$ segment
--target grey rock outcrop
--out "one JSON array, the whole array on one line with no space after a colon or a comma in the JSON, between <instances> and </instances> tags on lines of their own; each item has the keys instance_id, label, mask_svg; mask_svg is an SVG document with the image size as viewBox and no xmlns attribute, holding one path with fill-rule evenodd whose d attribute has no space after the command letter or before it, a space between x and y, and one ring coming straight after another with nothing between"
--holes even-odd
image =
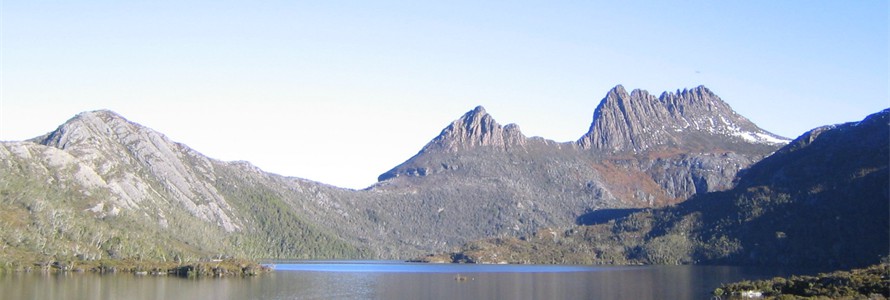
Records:
<instances>
[{"instance_id":1,"label":"grey rock outcrop","mask_svg":"<svg viewBox=\"0 0 890 300\"><path fill-rule=\"evenodd\" d=\"M659 184L670 197L677 199L686 199L696 194L727 190L734 186L736 175L744 168L756 162L758 157L747 156L732 152L724 153L711 153L683 154L666 158L658 158L646 161L640 166L643 171L651 176L653 180Z\"/></svg>"},{"instance_id":2,"label":"grey rock outcrop","mask_svg":"<svg viewBox=\"0 0 890 300\"><path fill-rule=\"evenodd\" d=\"M703 86L671 93L666 92L656 97L644 90L636 89L628 94L622 85L611 89L596 109L590 129L578 142L582 148L610 152L636 152L669 148L677 148L688 151L713 151L717 149L737 148L742 145L746 148L757 148L756 152L786 144L789 140L761 129L747 119L733 111L730 106L708 89Z\"/></svg>"},{"instance_id":3,"label":"grey rock outcrop","mask_svg":"<svg viewBox=\"0 0 890 300\"><path fill-rule=\"evenodd\" d=\"M398 206L382 205L376 215L387 216L392 209L409 222L392 215L391 222L413 228L421 236L431 240L441 239L451 245L476 231L486 235L529 235L543 226L558 228L573 224L581 212L606 208L638 208L657 207L680 202L693 195L731 189L739 171L779 148L786 140L762 130L736 113L722 100L704 87L653 96L642 90L627 92L620 85L608 93L596 110L590 132L576 142L559 143L541 138L527 138L511 125L501 126L482 107L477 107L451 123L414 156L379 177L379 182L368 189L381 194L402 195L408 202ZM471 220L485 220L489 227L480 227ZM435 210L426 206L435 203ZM436 228L431 231L417 229Z\"/></svg>"},{"instance_id":4,"label":"grey rock outcrop","mask_svg":"<svg viewBox=\"0 0 890 300\"><path fill-rule=\"evenodd\" d=\"M485 150L499 152L518 150L523 150L530 142L534 143L538 140L531 140L523 135L517 124L500 125L482 106L478 106L450 124L437 136L426 145L413 157L408 162L420 160L427 156L434 156L449 153L460 153L473 150ZM459 167L444 161L439 163L428 164L420 164L404 163L380 175L377 181L381 181L400 176L425 176Z\"/></svg>"},{"instance_id":5,"label":"grey rock outcrop","mask_svg":"<svg viewBox=\"0 0 890 300\"><path fill-rule=\"evenodd\" d=\"M209 159L185 146L171 141L165 136L155 131L132 122L111 111L101 110L80 113L54 131L30 141L65 151L77 158L72 163L99 176L108 186L115 196L110 203L99 203L95 205L124 207L134 209L142 207L144 201L174 201L175 205L183 207L196 217L214 223L228 231L240 230L242 223L232 216L232 209L217 190L207 182L213 179L213 166ZM172 200L160 196L156 188L161 188L171 196ZM159 223L164 223L165 213L158 213ZM157 178L157 183L145 178Z\"/></svg>"},{"instance_id":6,"label":"grey rock outcrop","mask_svg":"<svg viewBox=\"0 0 890 300\"><path fill-rule=\"evenodd\" d=\"M467 150L476 147L488 147L504 149L505 150L512 147L520 147L526 145L527 139L521 132L517 124L510 124L503 126L495 121L485 110L482 106L478 106L453 122L448 126L421 151L424 152L455 152L463 150Z\"/></svg>"}]
</instances>

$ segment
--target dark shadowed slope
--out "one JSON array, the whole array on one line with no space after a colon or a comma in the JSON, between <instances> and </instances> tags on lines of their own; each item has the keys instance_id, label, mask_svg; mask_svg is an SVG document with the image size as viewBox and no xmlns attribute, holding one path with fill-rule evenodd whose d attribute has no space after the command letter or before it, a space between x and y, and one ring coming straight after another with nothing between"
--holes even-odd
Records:
<instances>
[{"instance_id":1,"label":"dark shadowed slope","mask_svg":"<svg viewBox=\"0 0 890 300\"><path fill-rule=\"evenodd\" d=\"M616 210L600 212L595 211L585 215L591 226L581 226L565 231L543 231L522 240L508 238L483 240L467 244L452 258L468 261L490 261L494 258L511 258L516 262L563 263L652 263L657 264L702 263L776 265L791 265L830 268L863 266L877 263L890 252L890 177L887 170L890 150L890 109L866 117L863 121L819 128L810 131L742 173L737 186L731 190L697 195L689 200L674 206L629 213Z\"/></svg>"}]
</instances>

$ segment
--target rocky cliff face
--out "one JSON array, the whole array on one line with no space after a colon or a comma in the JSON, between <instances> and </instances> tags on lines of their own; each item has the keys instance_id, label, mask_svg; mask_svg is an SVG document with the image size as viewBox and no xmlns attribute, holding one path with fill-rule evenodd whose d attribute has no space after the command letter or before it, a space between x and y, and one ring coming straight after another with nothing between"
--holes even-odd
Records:
<instances>
[{"instance_id":1,"label":"rocky cliff face","mask_svg":"<svg viewBox=\"0 0 890 300\"><path fill-rule=\"evenodd\" d=\"M515 125L501 126L480 106L453 122L411 159L380 176L377 189L401 184L400 176L418 178L438 174L457 176L499 176L524 177L535 176L531 169L551 170L565 168L611 174L604 179L577 178L557 180L559 185L578 186L591 184L605 188L605 195L614 195L615 199L606 199L601 204L625 206L649 206L679 201L697 193L724 190L732 187L735 173L787 143L787 139L766 132L732 110L730 106L704 86L672 93L666 92L657 98L642 90L635 90L628 94L620 84L609 91L597 108L589 131L575 143L559 143L539 138L526 138ZM464 166L454 163L454 156L480 156L479 160L506 161L501 165L486 163ZM544 156L564 158L558 166L542 165ZM621 166L624 170L620 177L612 166ZM422 185L423 179L412 180L412 185ZM637 184L629 181L650 182L654 184ZM529 180L541 182L540 178Z\"/></svg>"},{"instance_id":2,"label":"rocky cliff face","mask_svg":"<svg viewBox=\"0 0 890 300\"><path fill-rule=\"evenodd\" d=\"M517 124L510 124L503 126L496 121L482 106L478 106L453 122L441 131L441 133L421 149L418 154L409 160L422 159L426 156L447 155L476 150L503 152L517 150L522 152L530 140L522 134ZM379 176L377 180L381 181L400 176L424 176L456 167L444 162L434 166L423 164L403 164Z\"/></svg>"},{"instance_id":3,"label":"rocky cliff face","mask_svg":"<svg viewBox=\"0 0 890 300\"><path fill-rule=\"evenodd\" d=\"M455 152L463 150L467 150L476 147L487 147L503 149L505 150L513 147L521 147L526 144L527 139L521 132L517 124L510 124L503 126L495 121L485 110L482 106L478 106L453 122L448 126L433 140L425 147L423 148L422 152Z\"/></svg>"},{"instance_id":4,"label":"rocky cliff face","mask_svg":"<svg viewBox=\"0 0 890 300\"><path fill-rule=\"evenodd\" d=\"M415 156L380 176L380 181L368 190L383 196L374 209L376 217L397 225L392 228L410 228L414 238L409 243L435 245L439 250L464 241L473 236L516 236L529 235L544 227L563 228L579 222L584 212L609 208L642 208L659 207L680 202L694 195L733 188L738 172L777 149L785 141L760 129L732 111L728 105L704 87L664 94L658 99L639 89L629 94L620 86L610 91L597 109L591 131L577 142L559 143L539 138L527 138L511 125L502 126L480 107L468 112L450 124ZM387 197L399 199L397 203Z\"/></svg>"},{"instance_id":5,"label":"rocky cliff face","mask_svg":"<svg viewBox=\"0 0 890 300\"><path fill-rule=\"evenodd\" d=\"M739 115L711 91L702 86L673 93L666 92L656 97L643 90L637 89L628 94L622 85L611 89L596 109L590 130L577 141L581 148L611 152L636 152L669 148L674 148L689 151L713 151L719 149L757 148L761 151L785 144L789 140L761 129L747 119Z\"/></svg>"},{"instance_id":6,"label":"rocky cliff face","mask_svg":"<svg viewBox=\"0 0 890 300\"><path fill-rule=\"evenodd\" d=\"M696 194L726 190L732 188L735 184L735 180L738 173L757 161L761 157L728 151L715 153L686 153L660 158L642 159L638 167L655 181L664 190L668 197L675 199L686 199Z\"/></svg>"}]
</instances>

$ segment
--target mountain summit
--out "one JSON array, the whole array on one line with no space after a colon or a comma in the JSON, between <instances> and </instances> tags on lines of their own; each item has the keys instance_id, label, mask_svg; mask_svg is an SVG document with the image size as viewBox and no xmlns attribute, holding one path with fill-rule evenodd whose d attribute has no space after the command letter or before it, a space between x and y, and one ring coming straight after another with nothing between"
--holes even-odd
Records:
<instances>
[{"instance_id":1,"label":"mountain summit","mask_svg":"<svg viewBox=\"0 0 890 300\"><path fill-rule=\"evenodd\" d=\"M99 207L116 207L147 210L160 202L166 202L165 207L180 206L199 219L216 223L228 232L240 230L242 226L241 221L234 217L233 209L216 188L205 184L210 172L213 168L211 160L184 145L172 141L163 134L129 120L107 109L80 113L53 131L30 141L35 143L61 150L77 158L64 163L74 165L81 170L78 178L93 178L111 191L110 196L95 204ZM159 223L167 224L166 213L157 213ZM157 187L169 192L169 197L162 196Z\"/></svg>"},{"instance_id":2,"label":"mountain summit","mask_svg":"<svg viewBox=\"0 0 890 300\"><path fill-rule=\"evenodd\" d=\"M710 151L743 145L758 148L773 148L780 145L786 144L789 140L761 129L749 120L733 111L731 107L706 87L699 86L690 90L685 89L676 93L664 92L657 98L644 90L636 89L629 93L619 84L608 92L595 111L590 130L577 142L582 148L600 150L611 152L634 152L668 147L694 151Z\"/></svg>"},{"instance_id":3,"label":"mountain summit","mask_svg":"<svg viewBox=\"0 0 890 300\"><path fill-rule=\"evenodd\" d=\"M468 112L445 128L442 132L427 145L422 151L445 152L454 152L482 146L489 147L505 148L524 145L527 139L521 132L519 128L516 124L510 124L503 126L495 121L485 110L482 106L479 106Z\"/></svg>"},{"instance_id":4,"label":"mountain summit","mask_svg":"<svg viewBox=\"0 0 890 300\"><path fill-rule=\"evenodd\" d=\"M400 176L423 177L435 174L463 174L472 168L479 176L498 176L511 167L492 164L496 157L504 158L509 165L520 168L515 171L526 176L530 167L542 163L542 157L566 157L559 164L578 164L578 168L589 168L590 163L577 161L579 157L602 156L596 160L620 153L647 153L656 160L648 168L671 161L698 165L702 170L694 171L703 178L694 179L689 177L690 182L668 182L684 176L662 172L651 176L660 177L658 184L669 190L666 196L654 196L668 202L670 198L683 198L694 192L728 188L731 184L736 171L787 144L789 140L763 130L746 118L738 114L725 102L704 86L662 93L658 98L644 90L636 89L629 93L620 84L609 91L597 107L589 131L576 142L559 143L538 137L526 138L515 124L499 125L481 105L466 113L445 128L413 157L378 177L380 182ZM477 155L478 162L463 168L453 162ZM667 158L678 153L698 153L695 158L689 155ZM513 161L521 156L528 156L525 162ZM544 170L551 167L539 166Z\"/></svg>"}]
</instances>

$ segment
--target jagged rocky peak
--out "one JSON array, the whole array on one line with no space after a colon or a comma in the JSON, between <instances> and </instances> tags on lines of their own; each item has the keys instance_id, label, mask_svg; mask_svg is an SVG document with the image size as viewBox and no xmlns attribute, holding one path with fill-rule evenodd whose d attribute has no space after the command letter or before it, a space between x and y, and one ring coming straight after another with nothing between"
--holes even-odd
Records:
<instances>
[{"instance_id":1,"label":"jagged rocky peak","mask_svg":"<svg viewBox=\"0 0 890 300\"><path fill-rule=\"evenodd\" d=\"M510 147L524 145L527 139L521 132L517 124L510 124L503 126L496 122L485 110L482 106L478 106L449 125L421 151L453 152L483 146L501 148L506 149Z\"/></svg>"},{"instance_id":2,"label":"jagged rocky peak","mask_svg":"<svg viewBox=\"0 0 890 300\"><path fill-rule=\"evenodd\" d=\"M423 147L416 155L405 162L382 174L378 177L378 181L383 181L391 178L403 176L427 176L449 168L440 162L431 163L429 159L443 153L454 154L463 151L480 148L499 151L509 151L515 148L522 148L526 146L529 140L521 131L516 123L503 126L497 122L485 110L482 106L478 106L466 113L443 129L440 134Z\"/></svg>"},{"instance_id":3,"label":"jagged rocky peak","mask_svg":"<svg viewBox=\"0 0 890 300\"><path fill-rule=\"evenodd\" d=\"M648 94L648 92L637 89L628 94L623 86L619 85L609 91L594 112L594 118L590 129L579 142L583 148L614 150L641 149L648 148L651 143L662 143L666 141L653 141L652 138L669 138L666 136L652 136L645 134L649 130L658 126L669 114L665 108L659 104L656 98Z\"/></svg>"},{"instance_id":4,"label":"jagged rocky peak","mask_svg":"<svg viewBox=\"0 0 890 300\"><path fill-rule=\"evenodd\" d=\"M738 114L724 101L710 90L703 86L699 86L690 90L679 90L675 93L665 92L659 97L659 101L665 106L675 120L682 123L683 128L691 127L697 130L710 130L719 131L724 128L730 131L744 131L758 133L766 133L748 119ZM754 141L768 142L770 139L759 139ZM771 134L775 139L780 137Z\"/></svg>"},{"instance_id":5,"label":"jagged rocky peak","mask_svg":"<svg viewBox=\"0 0 890 300\"><path fill-rule=\"evenodd\" d=\"M671 113L684 114L688 112L722 110L732 110L727 104L709 89L704 86L699 86L692 89L677 90L676 92L664 92L658 97L664 101Z\"/></svg>"},{"instance_id":6,"label":"jagged rocky peak","mask_svg":"<svg viewBox=\"0 0 890 300\"><path fill-rule=\"evenodd\" d=\"M685 148L698 151L720 149L729 143L742 144L755 144L776 147L788 143L788 139L765 131L734 111L726 102L704 86L672 92L664 92L657 98L644 90L636 89L629 93L619 84L608 92L596 109L590 129L577 143L583 148L615 152L637 152L667 146Z\"/></svg>"}]
</instances>

